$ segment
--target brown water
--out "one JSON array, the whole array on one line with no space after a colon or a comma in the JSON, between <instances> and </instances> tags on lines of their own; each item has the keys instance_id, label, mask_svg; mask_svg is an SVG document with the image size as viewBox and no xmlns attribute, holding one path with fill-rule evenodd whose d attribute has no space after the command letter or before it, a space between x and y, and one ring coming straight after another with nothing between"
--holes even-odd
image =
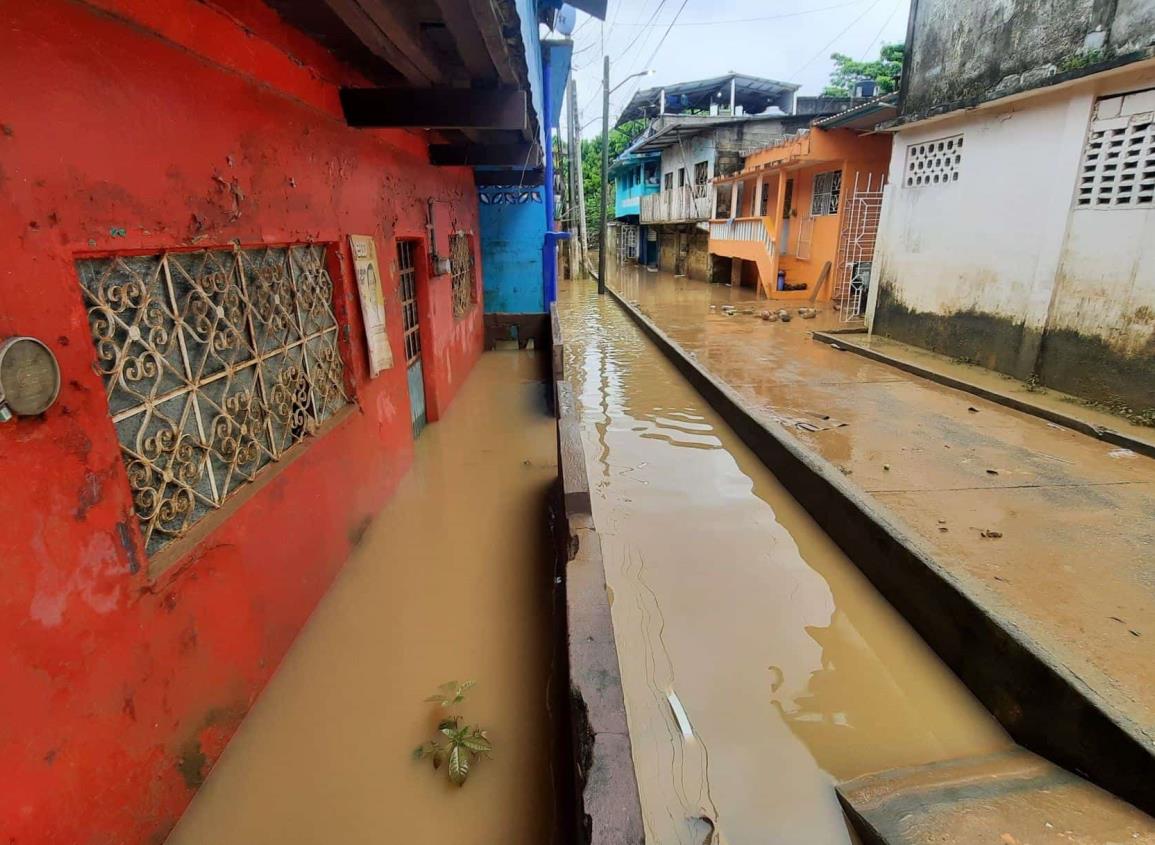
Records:
<instances>
[{"instance_id":1,"label":"brown water","mask_svg":"<svg viewBox=\"0 0 1155 845\"><path fill-rule=\"evenodd\" d=\"M821 844L851 841L831 783L878 770L998 750L1011 744L1004 732L803 510L609 298L593 295L587 282L562 289L560 305L568 372L579 401L596 521L602 540L648 843ZM692 736L685 738L667 696L674 692L690 723Z\"/></svg>"},{"instance_id":2,"label":"brown water","mask_svg":"<svg viewBox=\"0 0 1155 845\"><path fill-rule=\"evenodd\" d=\"M611 283L714 377L729 384L753 412L832 464L928 550L970 596L1007 621L1090 690L1100 707L1152 747L1155 741L1155 584L1151 568L1155 539L1155 461L1134 452L810 339L812 329L838 324L838 316L826 306L815 320L769 323L742 312L766 307L751 291L627 268L611 275ZM737 305L738 316L725 317L721 305ZM1001 534L996 543L982 534L989 529ZM951 374L968 377L957 364Z\"/></svg>"},{"instance_id":3,"label":"brown water","mask_svg":"<svg viewBox=\"0 0 1155 845\"><path fill-rule=\"evenodd\" d=\"M555 735L546 694L550 683L552 551L545 536L545 492L556 477L555 430L533 353L502 352L485 354L443 420L425 430L417 444L414 465L388 507L372 525L168 841L170 845L339 845L414 843L434 845L556 842L550 745ZM481 762L462 789L449 786L444 774L410 760L410 750L433 734L432 710L421 700L443 681L468 678L479 682L462 709L466 717L488 729L497 751Z\"/></svg>"}]
</instances>

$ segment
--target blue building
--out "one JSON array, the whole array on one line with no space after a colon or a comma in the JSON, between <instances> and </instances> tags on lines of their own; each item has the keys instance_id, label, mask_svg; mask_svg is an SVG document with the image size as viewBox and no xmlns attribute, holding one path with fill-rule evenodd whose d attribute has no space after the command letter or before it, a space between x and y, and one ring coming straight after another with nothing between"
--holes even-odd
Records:
<instances>
[{"instance_id":1,"label":"blue building","mask_svg":"<svg viewBox=\"0 0 1155 845\"><path fill-rule=\"evenodd\" d=\"M617 224L616 230L619 255L649 266L656 266L658 255L656 234L639 225L642 198L660 192L660 166L661 156L659 152L636 153L625 152L613 162L608 174L614 185L615 195L613 216Z\"/></svg>"}]
</instances>

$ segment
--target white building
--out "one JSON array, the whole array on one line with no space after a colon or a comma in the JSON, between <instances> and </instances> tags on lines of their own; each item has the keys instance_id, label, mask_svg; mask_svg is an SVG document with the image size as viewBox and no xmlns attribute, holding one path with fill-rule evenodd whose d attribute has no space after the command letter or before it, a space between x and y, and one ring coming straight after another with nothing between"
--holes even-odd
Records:
<instances>
[{"instance_id":1,"label":"white building","mask_svg":"<svg viewBox=\"0 0 1155 845\"><path fill-rule=\"evenodd\" d=\"M1122 0L1105 11L1076 0L1039 4L1030 0L917 0L912 4L907 58L868 310L870 330L1098 401L1142 410L1155 408L1155 0Z\"/></svg>"}]
</instances>

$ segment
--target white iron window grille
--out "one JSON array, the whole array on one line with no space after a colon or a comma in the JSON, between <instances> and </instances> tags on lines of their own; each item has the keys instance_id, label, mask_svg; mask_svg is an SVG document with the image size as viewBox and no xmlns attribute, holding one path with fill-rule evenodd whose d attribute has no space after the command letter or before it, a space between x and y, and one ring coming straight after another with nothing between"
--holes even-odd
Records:
<instances>
[{"instance_id":1,"label":"white iron window grille","mask_svg":"<svg viewBox=\"0 0 1155 845\"><path fill-rule=\"evenodd\" d=\"M467 234L460 233L450 236L450 264L452 283L452 291L455 317L459 319L465 316L477 301L473 259L470 238Z\"/></svg>"},{"instance_id":2,"label":"white iron window grille","mask_svg":"<svg viewBox=\"0 0 1155 845\"><path fill-rule=\"evenodd\" d=\"M1155 89L1099 99L1085 147L1076 199L1077 207L1151 208L1155 203Z\"/></svg>"},{"instance_id":3,"label":"white iron window grille","mask_svg":"<svg viewBox=\"0 0 1155 845\"><path fill-rule=\"evenodd\" d=\"M153 555L214 510L347 403L324 245L306 245L238 250L224 249L78 260L77 267L109 405L148 552Z\"/></svg>"},{"instance_id":4,"label":"white iron window grille","mask_svg":"<svg viewBox=\"0 0 1155 845\"><path fill-rule=\"evenodd\" d=\"M904 175L904 182L907 187L920 187L935 184L949 184L959 180L963 142L963 135L958 135L908 145Z\"/></svg>"},{"instance_id":5,"label":"white iron window grille","mask_svg":"<svg viewBox=\"0 0 1155 845\"><path fill-rule=\"evenodd\" d=\"M841 171L830 171L814 175L811 205L811 216L833 215L838 213L842 175Z\"/></svg>"}]
</instances>

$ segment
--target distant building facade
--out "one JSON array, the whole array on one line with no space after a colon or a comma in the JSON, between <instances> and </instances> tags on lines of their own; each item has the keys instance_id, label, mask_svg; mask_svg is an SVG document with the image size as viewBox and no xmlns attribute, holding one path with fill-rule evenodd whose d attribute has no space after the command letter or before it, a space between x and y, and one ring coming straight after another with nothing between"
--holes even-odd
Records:
<instances>
[{"instance_id":1,"label":"distant building facade","mask_svg":"<svg viewBox=\"0 0 1155 845\"><path fill-rule=\"evenodd\" d=\"M638 91L619 118L619 125L631 120L649 119L647 129L616 162L613 171L616 195L625 192L628 204L635 198L622 182L632 179L628 165L632 161L656 167L657 184L646 183L636 192L637 208L631 204L618 208L616 238L618 256L664 270L705 280L711 277L706 221L712 216L709 183L714 176L739 169L746 154L807 124L811 118L810 114L794 115L796 84L736 74Z\"/></svg>"},{"instance_id":2,"label":"distant building facade","mask_svg":"<svg viewBox=\"0 0 1155 845\"><path fill-rule=\"evenodd\" d=\"M1138 409L1155 409L1155 0L1094 4L1066 0L1044 5L1030 0L914 0L908 31L908 50L878 244L879 264L867 307L872 331L1100 402Z\"/></svg>"},{"instance_id":3,"label":"distant building facade","mask_svg":"<svg viewBox=\"0 0 1155 845\"><path fill-rule=\"evenodd\" d=\"M890 137L870 132L881 117L895 114L889 98L881 98L814 124L810 129L749 154L741 171L714 179L713 202L716 210L709 229L709 252L716 280L757 289L772 299L833 301L848 319L859 315L869 278L883 183L890 156Z\"/></svg>"}]
</instances>

